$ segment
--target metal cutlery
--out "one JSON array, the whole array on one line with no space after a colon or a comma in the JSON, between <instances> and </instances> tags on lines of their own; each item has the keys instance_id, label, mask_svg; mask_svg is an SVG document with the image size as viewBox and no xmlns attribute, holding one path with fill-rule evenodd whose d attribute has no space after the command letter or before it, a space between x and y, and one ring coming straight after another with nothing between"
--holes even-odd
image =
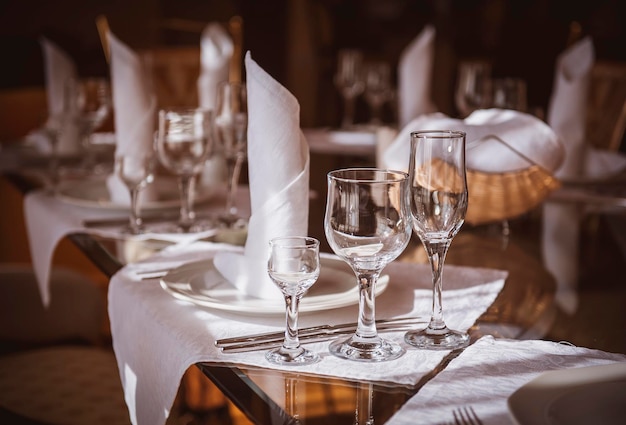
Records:
<instances>
[{"instance_id":1,"label":"metal cutlery","mask_svg":"<svg viewBox=\"0 0 626 425\"><path fill-rule=\"evenodd\" d=\"M251 351L259 349L266 349L281 345L284 339L284 331L270 332L245 336L220 339L215 342L215 346L219 348L226 353L233 353ZM356 331L357 323L348 323L333 325L322 325L303 328L298 330L298 335L301 342L306 343L316 342L328 340L338 336L352 333ZM424 317L404 317L406 318L386 319L381 319L376 321L377 331L396 331L409 329L414 325L427 323L428 318Z\"/></svg>"},{"instance_id":2,"label":"metal cutlery","mask_svg":"<svg viewBox=\"0 0 626 425\"><path fill-rule=\"evenodd\" d=\"M483 424L471 406L464 406L454 410L453 413L454 421L455 425L481 425Z\"/></svg>"}]
</instances>

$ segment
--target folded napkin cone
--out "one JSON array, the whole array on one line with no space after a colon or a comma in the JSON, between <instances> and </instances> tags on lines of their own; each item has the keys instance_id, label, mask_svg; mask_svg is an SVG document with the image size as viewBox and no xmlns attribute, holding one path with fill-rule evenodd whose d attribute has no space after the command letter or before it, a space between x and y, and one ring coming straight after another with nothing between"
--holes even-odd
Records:
<instances>
[{"instance_id":1,"label":"folded napkin cone","mask_svg":"<svg viewBox=\"0 0 626 425\"><path fill-rule=\"evenodd\" d=\"M217 254L214 260L215 266L233 285L246 294L261 298L274 298L281 294L267 274L267 261L269 257L269 239L281 236L306 236L308 227L309 183L309 153L308 144L300 128L299 119L300 108L297 99L258 65L248 52L245 57L248 97L248 158L251 204L251 215L248 228L248 236L243 254L224 252Z\"/></svg>"},{"instance_id":2,"label":"folded napkin cone","mask_svg":"<svg viewBox=\"0 0 626 425\"><path fill-rule=\"evenodd\" d=\"M153 146L155 126L156 98L148 82L147 71L140 57L114 35L109 33L111 60L111 73L116 139L115 156L125 155L138 158L153 155ZM111 199L115 203L126 205L130 205L130 199L129 190L117 175L113 174L107 178L107 185ZM140 193L139 202L157 199L156 185L149 185Z\"/></svg>"}]
</instances>

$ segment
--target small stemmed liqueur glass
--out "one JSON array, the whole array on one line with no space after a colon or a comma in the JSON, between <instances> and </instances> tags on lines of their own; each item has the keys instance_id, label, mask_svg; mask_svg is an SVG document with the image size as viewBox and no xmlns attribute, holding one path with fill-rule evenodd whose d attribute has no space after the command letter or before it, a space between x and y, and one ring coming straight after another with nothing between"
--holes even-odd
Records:
<instances>
[{"instance_id":1,"label":"small stemmed liqueur glass","mask_svg":"<svg viewBox=\"0 0 626 425\"><path fill-rule=\"evenodd\" d=\"M285 338L282 346L266 353L266 359L272 363L283 365L300 365L313 363L320 360L319 355L304 348L299 343L297 326L298 316L298 311L300 300L311 286L317 281L320 273L319 250L319 242L316 238L291 236L274 238L270 242L270 257L268 261L268 273L270 277L283 294L286 306L286 323Z\"/></svg>"},{"instance_id":2,"label":"small stemmed liqueur glass","mask_svg":"<svg viewBox=\"0 0 626 425\"><path fill-rule=\"evenodd\" d=\"M363 91L365 87L362 70L363 56L361 51L350 49L340 50L338 56L338 62L334 82L344 101L344 106L343 117L341 127L345 129L352 127L354 123L355 107L356 99Z\"/></svg>"},{"instance_id":3,"label":"small stemmed liqueur glass","mask_svg":"<svg viewBox=\"0 0 626 425\"><path fill-rule=\"evenodd\" d=\"M226 205L224 213L220 215L219 219L228 226L232 226L239 220L235 203L235 199L239 181L241 169L247 155L247 124L248 120L247 107L247 91L244 83L224 82L218 86L216 105L215 130L217 146L219 151L223 155L226 162L228 172Z\"/></svg>"},{"instance_id":4,"label":"small stemmed liqueur glass","mask_svg":"<svg viewBox=\"0 0 626 425\"><path fill-rule=\"evenodd\" d=\"M443 267L448 249L454 237L460 229L464 221L468 203L465 160L465 132L443 130L441 131L420 131L411 133L411 152L409 162L410 206L414 231L420 239L427 253L432 270L433 288L432 314L428 327L422 330L409 331L405 335L405 342L420 348L441 349L453 349L465 346L469 343L468 333L449 329L445 324L442 303Z\"/></svg>"},{"instance_id":5,"label":"small stemmed liqueur glass","mask_svg":"<svg viewBox=\"0 0 626 425\"><path fill-rule=\"evenodd\" d=\"M139 196L141 191L154 181L154 175L155 161L153 155L142 156L124 155L120 155L115 158L115 172L122 182L129 188L131 203L128 232L134 235L139 234L143 232L143 224L140 212Z\"/></svg>"},{"instance_id":6,"label":"small stemmed liqueur glass","mask_svg":"<svg viewBox=\"0 0 626 425\"><path fill-rule=\"evenodd\" d=\"M181 200L180 217L177 227L172 230L184 233L206 230L206 226L195 222L195 215L193 211L193 205L195 181L201 171L206 160L213 152L213 111L204 109L173 109L159 111L158 124L155 146L158 159L165 169L178 176ZM208 227L214 227L210 223Z\"/></svg>"},{"instance_id":7,"label":"small stemmed liqueur glass","mask_svg":"<svg viewBox=\"0 0 626 425\"><path fill-rule=\"evenodd\" d=\"M359 312L357 329L354 335L346 339L337 340L331 343L329 349L331 353L339 357L359 361L381 361L394 359L404 354L404 350L399 344L379 338L375 322L375 289L378 278L383 268L401 254L406 247L411 237L410 212L408 206L408 175L403 172L364 168L354 168L331 171L328 175L328 191L324 223L325 233L330 246L337 255L350 265L356 276L359 292Z\"/></svg>"}]
</instances>

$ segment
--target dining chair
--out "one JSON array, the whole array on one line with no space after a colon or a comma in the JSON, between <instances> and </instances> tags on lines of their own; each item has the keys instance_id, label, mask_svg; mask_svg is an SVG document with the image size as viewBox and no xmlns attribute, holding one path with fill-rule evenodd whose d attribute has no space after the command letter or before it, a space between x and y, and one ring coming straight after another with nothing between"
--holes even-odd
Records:
<instances>
[{"instance_id":1,"label":"dining chair","mask_svg":"<svg viewBox=\"0 0 626 425\"><path fill-rule=\"evenodd\" d=\"M73 270L57 267L51 272L51 304L46 308L42 304L34 273L28 264L2 264L0 271L0 422L37 424L124 424L130 424L115 357L108 343L104 329L106 310L104 293L93 281Z\"/></svg>"}]
</instances>

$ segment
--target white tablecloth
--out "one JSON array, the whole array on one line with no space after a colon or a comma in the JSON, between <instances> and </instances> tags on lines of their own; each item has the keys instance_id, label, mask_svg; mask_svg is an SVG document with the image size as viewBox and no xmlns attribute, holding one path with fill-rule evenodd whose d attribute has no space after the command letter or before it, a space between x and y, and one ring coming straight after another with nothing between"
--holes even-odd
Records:
<instances>
[{"instance_id":1,"label":"white tablecloth","mask_svg":"<svg viewBox=\"0 0 626 425\"><path fill-rule=\"evenodd\" d=\"M281 369L265 361L264 351L233 354L224 354L213 345L216 339L259 332L284 329L284 317L229 313L196 306L188 302L175 299L161 288L158 280L141 280L136 272L173 266L201 259L209 260L216 250L226 247L203 242L196 242L183 247L173 247L146 261L129 265L112 277L109 292L109 312L114 348L131 418L135 424L159 425L165 422L183 374L188 367L198 362L256 366L266 368ZM407 347L407 354L394 361L375 363L351 362L329 355L327 342L309 344L309 348L322 354L322 361L309 366L289 367L289 371L411 386L436 367L450 351L428 351L413 349L403 342L403 332L390 332L383 335ZM506 272L496 270L446 266L443 302L447 323L454 329L468 329L492 303L504 285ZM417 315L429 316L432 302L430 266L395 262L386 267L383 272L391 277L388 287L376 300L376 318L400 317ZM326 323L339 323L356 320L358 309L356 296L355 305L316 313L301 314L299 322L300 327Z\"/></svg>"}]
</instances>

